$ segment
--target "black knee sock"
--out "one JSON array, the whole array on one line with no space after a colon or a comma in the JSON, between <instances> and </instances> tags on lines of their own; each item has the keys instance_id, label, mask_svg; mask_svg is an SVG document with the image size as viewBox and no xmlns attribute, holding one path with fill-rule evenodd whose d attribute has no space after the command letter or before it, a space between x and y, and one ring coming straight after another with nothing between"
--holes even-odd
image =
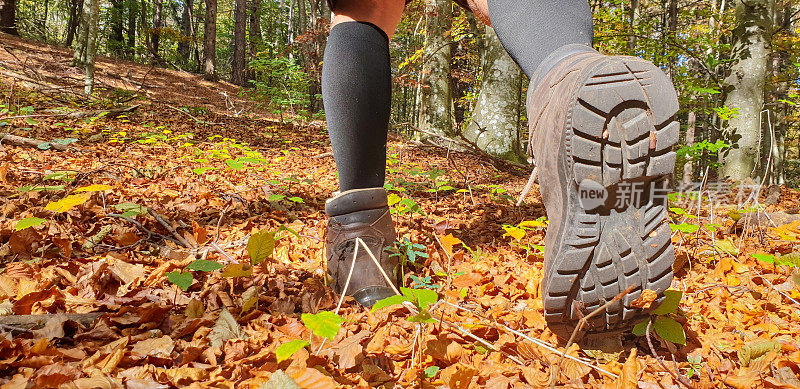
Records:
<instances>
[{"instance_id":1,"label":"black knee sock","mask_svg":"<svg viewBox=\"0 0 800 389\"><path fill-rule=\"evenodd\" d=\"M502 44L512 57L529 77L533 78L535 71L544 60L558 49L570 44L572 51L580 51L581 45L590 47L593 39L593 22L591 10L587 0L489 0L489 15L493 26ZM548 65L555 65L548 59ZM571 54L565 51L562 55Z\"/></svg>"},{"instance_id":2,"label":"black knee sock","mask_svg":"<svg viewBox=\"0 0 800 389\"><path fill-rule=\"evenodd\" d=\"M328 38L323 62L322 89L324 105L333 152L339 174L340 191L383 186L385 178L386 146L391 104L391 74L388 36L378 26L360 22L344 22L333 27Z\"/></svg>"}]
</instances>

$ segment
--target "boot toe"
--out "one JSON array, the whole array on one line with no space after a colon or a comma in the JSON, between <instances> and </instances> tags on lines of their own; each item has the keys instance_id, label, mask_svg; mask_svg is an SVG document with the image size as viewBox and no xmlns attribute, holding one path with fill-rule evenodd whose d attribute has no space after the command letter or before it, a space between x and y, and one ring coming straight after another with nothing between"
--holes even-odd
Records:
<instances>
[{"instance_id":1,"label":"boot toe","mask_svg":"<svg viewBox=\"0 0 800 389\"><path fill-rule=\"evenodd\" d=\"M352 295L355 300L361 305L367 308L371 308L376 302L395 295L395 292L390 288L386 286L369 286L359 290Z\"/></svg>"}]
</instances>

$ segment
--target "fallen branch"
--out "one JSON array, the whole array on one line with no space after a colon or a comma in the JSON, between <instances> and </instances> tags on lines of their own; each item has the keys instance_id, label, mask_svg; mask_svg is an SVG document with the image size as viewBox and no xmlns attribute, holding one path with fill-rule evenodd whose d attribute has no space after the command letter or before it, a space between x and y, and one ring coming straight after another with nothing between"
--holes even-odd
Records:
<instances>
[{"instance_id":1,"label":"fallen branch","mask_svg":"<svg viewBox=\"0 0 800 389\"><path fill-rule=\"evenodd\" d=\"M34 315L16 315L0 316L0 325L10 327L29 330L43 326L49 319L61 314L67 320L76 322L85 327L90 327L98 317L104 314L104 312L94 312L81 314L69 313L54 314Z\"/></svg>"},{"instance_id":2,"label":"fallen branch","mask_svg":"<svg viewBox=\"0 0 800 389\"><path fill-rule=\"evenodd\" d=\"M636 285L632 285L625 290L621 292L612 299L579 320L578 324L573 331L560 357L555 369L551 377L550 387L554 388L564 360L569 349L577 337L577 336L583 329L590 319L604 311L610 306L618 301L635 289Z\"/></svg>"},{"instance_id":3,"label":"fallen branch","mask_svg":"<svg viewBox=\"0 0 800 389\"><path fill-rule=\"evenodd\" d=\"M88 117L97 116L105 113L105 117L115 117L124 113L128 113L136 110L141 104L130 106L105 110L78 111L63 113L36 114L13 116L1 118L3 120L9 120L29 118L54 117L65 117L77 119Z\"/></svg>"},{"instance_id":4,"label":"fallen branch","mask_svg":"<svg viewBox=\"0 0 800 389\"><path fill-rule=\"evenodd\" d=\"M183 245L187 248L194 249L194 245L190 244L187 240L176 231L174 227L170 224L159 214L151 208L148 208L148 212Z\"/></svg>"},{"instance_id":5,"label":"fallen branch","mask_svg":"<svg viewBox=\"0 0 800 389\"><path fill-rule=\"evenodd\" d=\"M0 139L0 144L4 143L16 146L31 147L36 148L40 148L40 145L45 145L49 144L50 147L56 150L61 151L66 151L69 147L69 146L57 143L53 143L45 141L13 135L5 134Z\"/></svg>"}]
</instances>

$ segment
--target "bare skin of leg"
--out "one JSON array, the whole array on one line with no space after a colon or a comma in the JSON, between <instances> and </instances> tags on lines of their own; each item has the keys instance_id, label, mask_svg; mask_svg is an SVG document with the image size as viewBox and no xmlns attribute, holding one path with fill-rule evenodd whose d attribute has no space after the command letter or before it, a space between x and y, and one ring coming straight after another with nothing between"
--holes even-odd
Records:
<instances>
[{"instance_id":1,"label":"bare skin of leg","mask_svg":"<svg viewBox=\"0 0 800 389\"><path fill-rule=\"evenodd\" d=\"M489 15L488 0L467 0L468 5L473 12L477 18L487 25L491 26L491 23Z\"/></svg>"},{"instance_id":2,"label":"bare skin of leg","mask_svg":"<svg viewBox=\"0 0 800 389\"><path fill-rule=\"evenodd\" d=\"M338 0L332 21L332 26L345 22L351 22L355 21L372 23L382 29L388 36L390 41L400 21L405 7L405 0Z\"/></svg>"}]
</instances>

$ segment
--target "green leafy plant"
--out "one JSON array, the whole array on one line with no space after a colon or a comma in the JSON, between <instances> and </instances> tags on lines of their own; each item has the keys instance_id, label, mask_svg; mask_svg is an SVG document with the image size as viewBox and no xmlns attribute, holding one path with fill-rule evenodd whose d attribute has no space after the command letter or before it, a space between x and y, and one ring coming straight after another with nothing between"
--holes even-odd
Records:
<instances>
[{"instance_id":1,"label":"green leafy plant","mask_svg":"<svg viewBox=\"0 0 800 389\"><path fill-rule=\"evenodd\" d=\"M429 257L426 251L426 247L424 245L410 241L407 237L403 237L401 241L395 242L394 247L388 247L385 249L390 255L390 257L398 257L400 266L400 278L404 280L406 267L407 268L411 266L418 265L417 260L420 258L427 258Z\"/></svg>"},{"instance_id":2,"label":"green leafy plant","mask_svg":"<svg viewBox=\"0 0 800 389\"><path fill-rule=\"evenodd\" d=\"M731 145L722 140L717 140L716 142L712 143L707 140L690 145L686 145L679 148L676 153L680 157L684 158L689 161L695 161L702 157L704 153L708 154L710 160L715 160L720 151L731 147ZM720 164L712 161L711 166L715 168L720 166Z\"/></svg>"},{"instance_id":3,"label":"green leafy plant","mask_svg":"<svg viewBox=\"0 0 800 389\"><path fill-rule=\"evenodd\" d=\"M413 275L409 275L413 283L411 288L418 289L440 289L441 285L434 283L431 276L419 277Z\"/></svg>"},{"instance_id":4,"label":"green leafy plant","mask_svg":"<svg viewBox=\"0 0 800 389\"><path fill-rule=\"evenodd\" d=\"M299 63L292 58L271 56L267 53L259 53L255 59L249 63L249 69L253 71L254 77L253 82L255 87L253 92L258 98L266 99L275 107L276 113L283 115L283 111L288 108L295 113L302 113L310 100L310 96L308 92L309 78Z\"/></svg>"},{"instance_id":5,"label":"green leafy plant","mask_svg":"<svg viewBox=\"0 0 800 389\"><path fill-rule=\"evenodd\" d=\"M782 265L785 266L789 266L795 268L800 268L800 254L795 253L791 253L783 255L777 255L757 253L754 253L750 255L756 259L760 261L778 266Z\"/></svg>"},{"instance_id":6,"label":"green leafy plant","mask_svg":"<svg viewBox=\"0 0 800 389\"><path fill-rule=\"evenodd\" d=\"M432 323L436 321L429 312L428 308L437 302L439 297L435 291L426 289L418 289L400 288L402 295L395 295L379 301L373 306L372 311L374 312L380 309L409 302L412 303L419 313L406 319L411 322Z\"/></svg>"},{"instance_id":7,"label":"green leafy plant","mask_svg":"<svg viewBox=\"0 0 800 389\"><path fill-rule=\"evenodd\" d=\"M637 324L633 329L633 335L642 336L646 333L649 324L651 331L655 332L663 340L682 345L686 345L686 336L683 328L681 324L675 320L675 316L679 313L679 304L682 298L683 292L672 290L668 290L664 292L665 297L661 305L652 312L650 317L644 321Z\"/></svg>"}]
</instances>

